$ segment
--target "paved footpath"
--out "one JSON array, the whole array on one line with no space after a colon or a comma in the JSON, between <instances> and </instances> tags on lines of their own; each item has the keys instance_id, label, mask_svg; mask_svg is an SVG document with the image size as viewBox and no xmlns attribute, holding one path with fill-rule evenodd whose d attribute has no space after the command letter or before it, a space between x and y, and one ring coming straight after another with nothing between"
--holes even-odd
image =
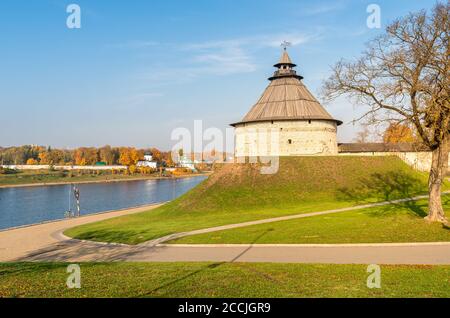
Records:
<instances>
[{"instance_id":1,"label":"paved footpath","mask_svg":"<svg viewBox=\"0 0 450 318\"><path fill-rule=\"evenodd\" d=\"M94 222L125 215L146 211L157 207L160 205L149 205L135 208L95 214L86 215L78 218L68 219L29 226L4 231L0 231L0 261L10 261L26 257L29 254L46 248L57 247L63 240L59 234L69 228L80 225Z\"/></svg>"},{"instance_id":2,"label":"paved footpath","mask_svg":"<svg viewBox=\"0 0 450 318\"><path fill-rule=\"evenodd\" d=\"M62 232L71 227L115 217L144 211L157 207L157 205L143 207L120 211L84 216L80 218L53 222L0 232L0 261L59 261L70 262L93 261L149 261L153 262L176 261L250 262L324 263L348 264L352 263L361 264L445 264L450 265L450 242L431 243L361 244L263 244L253 245L249 244L217 245L172 245L163 243L169 240L190 235L271 222L347 211L420 199L427 196L420 196L415 198L390 201L347 208L273 218L223 226L175 234L137 245L113 244L74 240L64 236Z\"/></svg>"}]
</instances>

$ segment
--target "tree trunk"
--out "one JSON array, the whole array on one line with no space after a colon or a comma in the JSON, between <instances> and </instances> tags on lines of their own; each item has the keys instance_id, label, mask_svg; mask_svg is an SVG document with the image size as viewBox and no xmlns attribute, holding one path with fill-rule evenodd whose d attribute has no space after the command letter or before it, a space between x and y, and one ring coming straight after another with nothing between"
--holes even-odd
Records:
<instances>
[{"instance_id":1,"label":"tree trunk","mask_svg":"<svg viewBox=\"0 0 450 318\"><path fill-rule=\"evenodd\" d=\"M448 137L445 137L440 146L432 151L432 163L430 172L428 184L429 188L429 196L428 215L425 219L432 222L438 222L447 223L442 205L441 198L441 186L446 176L448 167L449 150L448 143Z\"/></svg>"}]
</instances>

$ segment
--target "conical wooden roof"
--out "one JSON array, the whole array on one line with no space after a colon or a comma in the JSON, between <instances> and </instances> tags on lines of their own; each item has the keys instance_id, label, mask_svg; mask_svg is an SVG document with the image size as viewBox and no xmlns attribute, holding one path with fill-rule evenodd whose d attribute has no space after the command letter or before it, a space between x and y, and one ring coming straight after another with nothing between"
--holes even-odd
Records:
<instances>
[{"instance_id":1,"label":"conical wooden roof","mask_svg":"<svg viewBox=\"0 0 450 318\"><path fill-rule=\"evenodd\" d=\"M279 63L275 66L279 68L270 79L271 82L258 101L245 116L240 122L232 124L232 126L243 123L268 121L277 120L326 120L335 121L339 126L342 122L333 118L310 92L302 82L302 77L298 75L291 67L295 66L291 61L286 51L284 51Z\"/></svg>"},{"instance_id":2,"label":"conical wooden roof","mask_svg":"<svg viewBox=\"0 0 450 318\"><path fill-rule=\"evenodd\" d=\"M282 65L291 65L293 67L297 66L296 65L292 63L292 62L286 50L284 50L282 55L278 63L274 65L274 67L278 67Z\"/></svg>"}]
</instances>

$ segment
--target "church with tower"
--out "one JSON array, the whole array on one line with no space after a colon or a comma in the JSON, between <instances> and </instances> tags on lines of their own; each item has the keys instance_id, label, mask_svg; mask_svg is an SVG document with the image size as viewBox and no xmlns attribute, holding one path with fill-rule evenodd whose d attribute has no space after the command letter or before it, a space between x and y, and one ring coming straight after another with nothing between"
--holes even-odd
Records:
<instances>
[{"instance_id":1,"label":"church with tower","mask_svg":"<svg viewBox=\"0 0 450 318\"><path fill-rule=\"evenodd\" d=\"M256 103L244 117L241 121L231 124L235 129L235 157L280 156L321 155L338 155L337 134L337 127L343 123L332 117L312 94L302 82L303 77L297 73L295 69L296 65L291 60L285 47L281 59L273 66L277 69L269 79L270 83Z\"/></svg>"}]
</instances>

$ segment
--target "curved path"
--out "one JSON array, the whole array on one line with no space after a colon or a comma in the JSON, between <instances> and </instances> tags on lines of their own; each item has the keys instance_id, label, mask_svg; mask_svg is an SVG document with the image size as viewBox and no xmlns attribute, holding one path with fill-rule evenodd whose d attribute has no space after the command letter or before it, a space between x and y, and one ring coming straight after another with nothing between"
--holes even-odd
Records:
<instances>
[{"instance_id":1,"label":"curved path","mask_svg":"<svg viewBox=\"0 0 450 318\"><path fill-rule=\"evenodd\" d=\"M139 245L154 246L183 237L226 230L256 225L276 222L316 216L357 210L374 207L400 203L419 200L428 198L428 195L415 196L417 197L401 199L380 202L354 206L317 212L304 213L264 219L220 226L190 231L171 234L157 239L142 243ZM442 192L446 194L450 192Z\"/></svg>"},{"instance_id":2,"label":"curved path","mask_svg":"<svg viewBox=\"0 0 450 318\"><path fill-rule=\"evenodd\" d=\"M150 205L134 208L94 214L86 215L77 218L54 221L46 223L22 227L0 231L0 262L17 260L22 259L26 259L27 256L44 249L52 248L56 248L66 240L56 233L61 233L67 229L80 225L108 219L111 218L150 210L161 205L157 204L155 205Z\"/></svg>"},{"instance_id":3,"label":"curved path","mask_svg":"<svg viewBox=\"0 0 450 318\"><path fill-rule=\"evenodd\" d=\"M84 216L80 218L53 222L0 232L0 261L61 261L70 262L93 261L151 261L155 262L170 261L258 262L307 263L337 263L347 264L351 263L366 264L374 263L381 264L450 264L450 242L430 243L361 244L263 244L253 245L249 244L217 245L168 245L162 243L175 238L233 228L325 214L341 212L426 198L426 196L419 196L414 198L389 201L340 209L294 215L235 224L175 234L137 245L113 244L76 240L66 237L61 233L68 228L123 215L145 211L160 205L153 205L120 211Z\"/></svg>"}]
</instances>

